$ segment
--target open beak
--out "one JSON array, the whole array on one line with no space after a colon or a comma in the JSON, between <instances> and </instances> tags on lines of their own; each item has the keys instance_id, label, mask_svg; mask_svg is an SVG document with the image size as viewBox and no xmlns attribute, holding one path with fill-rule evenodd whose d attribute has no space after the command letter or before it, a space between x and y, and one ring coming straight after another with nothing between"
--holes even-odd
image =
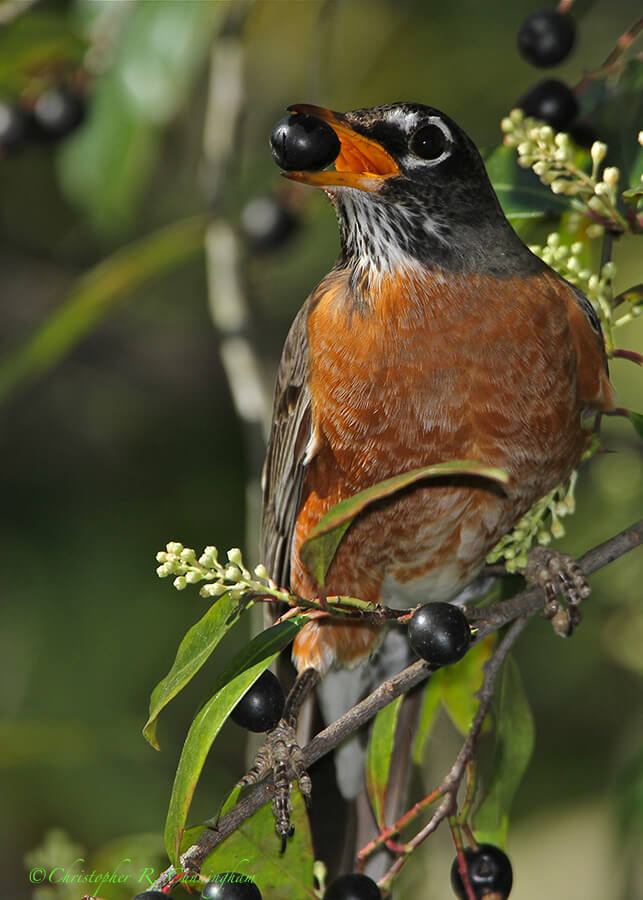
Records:
<instances>
[{"instance_id":1,"label":"open beak","mask_svg":"<svg viewBox=\"0 0 643 900\"><path fill-rule=\"evenodd\" d=\"M344 115L318 106L306 104L295 104L287 108L292 112L311 115L324 121L331 127L339 139L341 147L339 154L335 161L335 169L314 172L304 171L295 171L281 172L284 177L298 182L323 188L331 188L337 186L356 188L365 191L376 192L386 178L399 174L400 170L396 162L379 143L358 133L347 123Z\"/></svg>"}]
</instances>

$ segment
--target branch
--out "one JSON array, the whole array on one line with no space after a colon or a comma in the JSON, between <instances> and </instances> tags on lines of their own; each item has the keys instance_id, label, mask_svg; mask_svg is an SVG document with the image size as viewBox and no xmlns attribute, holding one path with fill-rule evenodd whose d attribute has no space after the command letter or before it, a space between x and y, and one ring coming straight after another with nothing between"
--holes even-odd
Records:
<instances>
[{"instance_id":1,"label":"branch","mask_svg":"<svg viewBox=\"0 0 643 900\"><path fill-rule=\"evenodd\" d=\"M470 758L471 738L478 724L478 716L486 716L487 697L491 696L496 675L506 652L528 620L543 609L543 591L539 588L532 588L521 592L508 600L480 610L466 610L469 618L476 621L478 641L512 621L517 620L498 647L485 672L485 679L480 694L480 707L472 729L446 781L463 770ZM307 768L336 747L347 737L373 718L383 708L399 696L429 678L433 670L425 661L419 660L385 682L366 698L318 734L302 751L304 764ZM182 867L189 870L198 869L208 855L247 819L273 796L273 785L267 780L250 789L242 801L220 820L216 827L214 821L206 823L210 826L181 857ZM592 574L643 543L643 519L588 552L578 561L585 574ZM158 878L153 887L159 890L167 885L177 873L173 866Z\"/></svg>"},{"instance_id":2,"label":"branch","mask_svg":"<svg viewBox=\"0 0 643 900\"><path fill-rule=\"evenodd\" d=\"M541 588L534 587L519 593L505 601L498 602L490 607L479 609L466 609L467 617L480 629L476 637L481 639L519 616L532 616L543 608ZM643 518L614 537L595 547L578 560L579 566L586 575L592 574L643 543Z\"/></svg>"},{"instance_id":3,"label":"branch","mask_svg":"<svg viewBox=\"0 0 643 900\"><path fill-rule=\"evenodd\" d=\"M404 846L404 850L378 883L386 891L394 878L408 860L411 853L431 834L435 831L445 818L453 814L456 803L456 796L468 765L475 756L475 749L482 727L493 701L496 680L508 652L528 622L528 617L524 616L515 620L484 667L484 676L483 685L477 695L480 701L476 715L461 749L450 771L437 790L430 795L432 799L442 796L443 800L427 824L409 841ZM360 866L363 866L367 856L381 843L387 839L380 835L374 843L359 853ZM405 826L410 819L408 813L386 832L396 833Z\"/></svg>"}]
</instances>

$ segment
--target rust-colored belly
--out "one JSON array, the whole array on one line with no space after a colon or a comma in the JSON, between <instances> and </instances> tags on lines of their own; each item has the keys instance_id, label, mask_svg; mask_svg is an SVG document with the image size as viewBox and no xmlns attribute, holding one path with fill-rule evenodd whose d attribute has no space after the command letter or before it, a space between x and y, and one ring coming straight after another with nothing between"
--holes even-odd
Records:
<instances>
[{"instance_id":1,"label":"rust-colored belly","mask_svg":"<svg viewBox=\"0 0 643 900\"><path fill-rule=\"evenodd\" d=\"M339 500L399 472L453 459L471 459L506 468L511 480L506 490L478 479L462 478L426 482L369 507L347 531L329 571L325 590L410 606L408 598L424 592L424 600L452 598L477 574L489 550L529 507L577 466L587 438L580 425L581 401L578 396L576 360L569 332L567 308L543 278L532 278L533 288L526 292L524 279L451 278L447 281L409 280L382 283L375 308L347 312L335 279L332 290L319 298L309 317L310 385L319 449L307 471L293 549L292 585L302 595L314 596L319 590L298 557L299 545L323 514ZM350 661L373 637L369 628L331 624L300 634L294 655L298 666ZM326 644L340 641L338 629L345 628L345 644L333 656Z\"/></svg>"}]
</instances>

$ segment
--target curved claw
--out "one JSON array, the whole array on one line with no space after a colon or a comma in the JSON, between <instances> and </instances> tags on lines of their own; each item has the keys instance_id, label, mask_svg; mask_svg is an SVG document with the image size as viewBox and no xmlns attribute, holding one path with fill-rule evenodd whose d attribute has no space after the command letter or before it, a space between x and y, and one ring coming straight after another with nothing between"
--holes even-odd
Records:
<instances>
[{"instance_id":1,"label":"curved claw","mask_svg":"<svg viewBox=\"0 0 643 900\"><path fill-rule=\"evenodd\" d=\"M580 621L581 615L578 607L581 601L590 596L591 590L579 565L572 557L559 551L537 546L530 551L525 576L528 581L542 588L545 594L544 615L551 620L555 632L560 636L569 636ZM565 602L566 606L561 606L559 595Z\"/></svg>"}]
</instances>

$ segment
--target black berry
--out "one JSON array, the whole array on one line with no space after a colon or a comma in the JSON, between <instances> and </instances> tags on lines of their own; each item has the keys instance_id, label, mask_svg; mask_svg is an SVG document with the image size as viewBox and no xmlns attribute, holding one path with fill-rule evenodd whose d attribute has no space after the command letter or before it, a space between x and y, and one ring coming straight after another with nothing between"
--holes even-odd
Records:
<instances>
[{"instance_id":1,"label":"black berry","mask_svg":"<svg viewBox=\"0 0 643 900\"><path fill-rule=\"evenodd\" d=\"M459 608L448 603L440 602L430 602L418 608L413 614L408 625L408 639L415 652L434 666L448 665L456 662L464 656L471 642L471 631L466 618Z\"/></svg>"},{"instance_id":2,"label":"black berry","mask_svg":"<svg viewBox=\"0 0 643 900\"><path fill-rule=\"evenodd\" d=\"M285 702L283 690L279 681L273 673L267 670L259 678L249 689L230 714L230 718L239 725L253 732L264 732L274 728L282 716Z\"/></svg>"},{"instance_id":3,"label":"black berry","mask_svg":"<svg viewBox=\"0 0 643 900\"><path fill-rule=\"evenodd\" d=\"M143 892L136 895L132 900L173 900L173 898L169 895L157 890L152 890Z\"/></svg>"},{"instance_id":4,"label":"black berry","mask_svg":"<svg viewBox=\"0 0 643 900\"><path fill-rule=\"evenodd\" d=\"M217 875L204 886L201 896L204 900L262 900L262 896L256 884L247 876L241 873L227 872Z\"/></svg>"},{"instance_id":5,"label":"black berry","mask_svg":"<svg viewBox=\"0 0 643 900\"><path fill-rule=\"evenodd\" d=\"M510 893L513 881L512 867L509 859L503 851L491 844L480 844L477 849L467 848L464 852L470 882L477 900L492 894L498 900L506 900ZM451 868L451 883L454 891L461 900L469 900L460 873L456 856Z\"/></svg>"},{"instance_id":6,"label":"black berry","mask_svg":"<svg viewBox=\"0 0 643 900\"><path fill-rule=\"evenodd\" d=\"M298 217L277 197L268 194L254 197L244 207L241 214L241 226L242 232L248 243L253 249L262 252L266 252L276 249L284 244L297 229L299 222Z\"/></svg>"},{"instance_id":7,"label":"black berry","mask_svg":"<svg viewBox=\"0 0 643 900\"><path fill-rule=\"evenodd\" d=\"M565 59L574 45L576 33L575 24L571 16L552 10L542 10L532 14L525 19L519 30L517 39L519 51L524 58L533 65L540 67L554 66Z\"/></svg>"},{"instance_id":8,"label":"black berry","mask_svg":"<svg viewBox=\"0 0 643 900\"><path fill-rule=\"evenodd\" d=\"M0 150L9 153L14 153L20 150L27 142L30 136L30 124L29 117L19 104L11 104L5 101L0 101Z\"/></svg>"},{"instance_id":9,"label":"black berry","mask_svg":"<svg viewBox=\"0 0 643 900\"><path fill-rule=\"evenodd\" d=\"M377 884L369 877L361 874L353 873L338 876L329 886L324 895L323 900L381 900L381 893Z\"/></svg>"},{"instance_id":10,"label":"black berry","mask_svg":"<svg viewBox=\"0 0 643 900\"><path fill-rule=\"evenodd\" d=\"M340 141L331 127L320 119L306 114L292 114L277 123L270 137L273 158L283 170L320 170L334 161L340 152Z\"/></svg>"},{"instance_id":11,"label":"black berry","mask_svg":"<svg viewBox=\"0 0 643 900\"><path fill-rule=\"evenodd\" d=\"M58 86L47 91L40 95L33 106L32 115L34 126L34 137L43 141L56 141L66 136L72 132L81 124L85 117L85 104L83 99L64 86Z\"/></svg>"},{"instance_id":12,"label":"black berry","mask_svg":"<svg viewBox=\"0 0 643 900\"><path fill-rule=\"evenodd\" d=\"M523 110L526 115L543 120L557 130L568 126L578 113L578 104L572 91L565 83L552 79L548 79L539 83L520 100L518 104Z\"/></svg>"}]
</instances>

